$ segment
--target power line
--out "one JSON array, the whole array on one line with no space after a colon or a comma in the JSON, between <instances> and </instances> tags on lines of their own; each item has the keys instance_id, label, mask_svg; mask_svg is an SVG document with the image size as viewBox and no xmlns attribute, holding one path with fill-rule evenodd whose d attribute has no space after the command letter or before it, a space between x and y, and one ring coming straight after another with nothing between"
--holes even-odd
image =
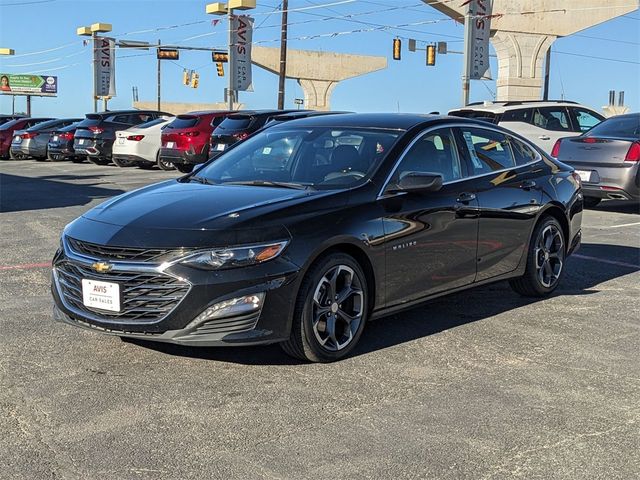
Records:
<instances>
[{"instance_id":1,"label":"power line","mask_svg":"<svg viewBox=\"0 0 640 480\"><path fill-rule=\"evenodd\" d=\"M590 55L581 54L570 52L566 52L558 51L554 50L553 54L554 53L579 57L615 62L631 64L640 65L640 62L636 61L610 58L606 57L601 57Z\"/></svg>"}]
</instances>

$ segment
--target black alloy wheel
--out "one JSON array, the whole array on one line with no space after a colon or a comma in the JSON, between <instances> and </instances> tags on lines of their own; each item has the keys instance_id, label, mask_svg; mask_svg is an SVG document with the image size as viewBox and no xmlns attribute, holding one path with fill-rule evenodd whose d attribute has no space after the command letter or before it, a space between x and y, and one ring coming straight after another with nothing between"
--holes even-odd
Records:
<instances>
[{"instance_id":1,"label":"black alloy wheel","mask_svg":"<svg viewBox=\"0 0 640 480\"><path fill-rule=\"evenodd\" d=\"M301 286L296 305L290 339L280 344L286 353L297 358L314 362L329 362L338 360L348 355L356 345L363 331L368 313L368 293L366 279L361 267L350 255L338 253L323 258L312 267L306 275Z\"/></svg>"},{"instance_id":2,"label":"black alloy wheel","mask_svg":"<svg viewBox=\"0 0 640 480\"><path fill-rule=\"evenodd\" d=\"M512 288L518 293L524 296L539 297L547 295L554 291L558 285L564 272L564 266L566 251L566 242L562 228L556 219L552 217L544 217L535 228L529 247L525 274L521 277L510 281Z\"/></svg>"},{"instance_id":3,"label":"black alloy wheel","mask_svg":"<svg viewBox=\"0 0 640 480\"><path fill-rule=\"evenodd\" d=\"M158 167L162 170L167 171L175 170L175 167L173 163L167 161L161 157L158 152L157 159L157 163Z\"/></svg>"}]
</instances>

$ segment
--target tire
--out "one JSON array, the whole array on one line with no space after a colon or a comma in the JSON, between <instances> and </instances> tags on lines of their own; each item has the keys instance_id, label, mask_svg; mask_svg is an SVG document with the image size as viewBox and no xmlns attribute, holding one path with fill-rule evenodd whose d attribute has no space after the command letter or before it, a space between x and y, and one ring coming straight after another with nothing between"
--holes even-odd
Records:
<instances>
[{"instance_id":1,"label":"tire","mask_svg":"<svg viewBox=\"0 0 640 480\"><path fill-rule=\"evenodd\" d=\"M330 362L340 360L349 354L356 345L363 331L369 311L369 295L366 278L362 269L354 257L341 253L336 253L321 258L309 269L302 282L295 306L290 338L281 344L282 349L289 355L298 359L314 362ZM342 300L334 298L338 295L344 295ZM349 315L351 320L347 321Z\"/></svg>"},{"instance_id":2,"label":"tire","mask_svg":"<svg viewBox=\"0 0 640 480\"><path fill-rule=\"evenodd\" d=\"M600 204L602 200L603 199L592 197L584 197L583 201L585 209L586 208L594 208Z\"/></svg>"},{"instance_id":3,"label":"tire","mask_svg":"<svg viewBox=\"0 0 640 480\"><path fill-rule=\"evenodd\" d=\"M86 158L92 163L96 165L103 166L105 166L111 163L111 159L107 158L93 157L90 156Z\"/></svg>"},{"instance_id":4,"label":"tire","mask_svg":"<svg viewBox=\"0 0 640 480\"><path fill-rule=\"evenodd\" d=\"M567 243L561 226L557 220L550 216L545 216L537 224L532 235L527 254L525 274L521 277L510 281L511 288L522 296L531 297L542 297L551 294L558 286L564 274L564 267Z\"/></svg>"},{"instance_id":5,"label":"tire","mask_svg":"<svg viewBox=\"0 0 640 480\"><path fill-rule=\"evenodd\" d=\"M87 159L84 157L72 156L71 159L72 162L77 164L82 163Z\"/></svg>"},{"instance_id":6,"label":"tire","mask_svg":"<svg viewBox=\"0 0 640 480\"><path fill-rule=\"evenodd\" d=\"M117 166L123 168L131 167L136 165L138 163L137 162L129 160L123 159L118 159L114 157L113 157L111 161Z\"/></svg>"},{"instance_id":7,"label":"tire","mask_svg":"<svg viewBox=\"0 0 640 480\"><path fill-rule=\"evenodd\" d=\"M158 154L157 163L158 167L162 170L167 171L175 170L175 168L174 164L165 160Z\"/></svg>"},{"instance_id":8,"label":"tire","mask_svg":"<svg viewBox=\"0 0 640 480\"><path fill-rule=\"evenodd\" d=\"M14 151L9 150L9 159L14 160L22 160L23 158L22 154L18 154L13 152Z\"/></svg>"},{"instance_id":9,"label":"tire","mask_svg":"<svg viewBox=\"0 0 640 480\"><path fill-rule=\"evenodd\" d=\"M187 174L192 172L195 166L196 165L190 164L174 164L176 170L180 171L179 172Z\"/></svg>"}]
</instances>

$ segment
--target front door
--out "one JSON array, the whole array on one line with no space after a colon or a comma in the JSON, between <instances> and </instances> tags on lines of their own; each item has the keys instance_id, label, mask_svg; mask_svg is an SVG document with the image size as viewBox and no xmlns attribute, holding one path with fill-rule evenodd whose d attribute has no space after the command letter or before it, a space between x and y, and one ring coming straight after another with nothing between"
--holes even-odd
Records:
<instances>
[{"instance_id":1,"label":"front door","mask_svg":"<svg viewBox=\"0 0 640 480\"><path fill-rule=\"evenodd\" d=\"M480 209L476 281L485 280L514 271L524 257L534 222L541 205L543 187L540 172L540 155L523 142L496 130L477 127L459 127L459 138L467 146L473 176L477 177L475 187Z\"/></svg>"},{"instance_id":2,"label":"front door","mask_svg":"<svg viewBox=\"0 0 640 480\"><path fill-rule=\"evenodd\" d=\"M478 204L471 187L472 180L466 180L467 170L459 150L460 146L450 128L427 131L420 135L405 152L388 184L395 184L409 172L425 172L442 174L444 183L442 190L435 192L385 194L380 198L385 212L383 225L386 250L386 266L387 306L408 302L442 291L471 284L475 279L478 218Z\"/></svg>"}]
</instances>

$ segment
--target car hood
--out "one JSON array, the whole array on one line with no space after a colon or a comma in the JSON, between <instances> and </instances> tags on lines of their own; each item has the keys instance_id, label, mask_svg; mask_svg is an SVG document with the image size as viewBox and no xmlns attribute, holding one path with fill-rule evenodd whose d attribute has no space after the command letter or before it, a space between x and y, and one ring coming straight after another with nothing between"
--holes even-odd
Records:
<instances>
[{"instance_id":1,"label":"car hood","mask_svg":"<svg viewBox=\"0 0 640 480\"><path fill-rule=\"evenodd\" d=\"M108 224L120 226L132 226L146 229L199 230L197 231L228 228L247 222L254 223L261 216L274 210L314 197L328 195L327 191L294 190L285 188L233 185L205 185L197 183L182 183L173 179L124 194L107 201L84 214L84 218Z\"/></svg>"}]
</instances>

